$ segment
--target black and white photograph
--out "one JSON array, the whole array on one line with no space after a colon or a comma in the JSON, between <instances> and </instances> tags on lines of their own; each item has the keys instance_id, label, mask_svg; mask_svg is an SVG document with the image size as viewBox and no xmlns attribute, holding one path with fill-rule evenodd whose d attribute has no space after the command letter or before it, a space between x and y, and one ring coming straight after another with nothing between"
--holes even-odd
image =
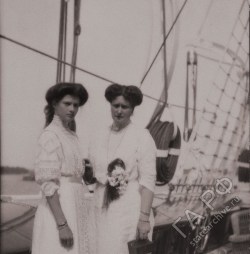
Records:
<instances>
[{"instance_id":1,"label":"black and white photograph","mask_svg":"<svg viewBox=\"0 0 250 254\"><path fill-rule=\"evenodd\" d=\"M250 129L249 36L250 0L18 0L0 0L0 141L1 187L0 254L250 254Z\"/></svg>"}]
</instances>

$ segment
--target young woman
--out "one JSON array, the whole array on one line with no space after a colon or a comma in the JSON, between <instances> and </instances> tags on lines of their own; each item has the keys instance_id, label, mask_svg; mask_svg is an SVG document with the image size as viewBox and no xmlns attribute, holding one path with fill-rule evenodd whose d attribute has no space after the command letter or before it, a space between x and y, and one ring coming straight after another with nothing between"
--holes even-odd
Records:
<instances>
[{"instance_id":1,"label":"young woman","mask_svg":"<svg viewBox=\"0 0 250 254\"><path fill-rule=\"evenodd\" d=\"M79 107L84 105L88 98L88 94L85 88L81 84L69 83L61 83L55 85L48 89L46 96L47 105L45 108L46 121L45 128L40 136L38 143L39 147L35 165L35 176L36 180L41 186L43 197L38 207L35 218L34 225L32 247L32 254L82 254L95 253L94 249L95 244L94 231L94 218L93 213L84 195L87 191L86 187L82 183L82 176L84 172L84 168L82 164L82 159L77 136L75 132L75 117L78 111Z\"/></svg>"},{"instance_id":2,"label":"young woman","mask_svg":"<svg viewBox=\"0 0 250 254\"><path fill-rule=\"evenodd\" d=\"M97 214L97 242L99 254L128 254L128 242L137 238L146 239L151 229L150 222L151 208L155 183L156 173L156 148L152 137L146 129L137 127L132 123L130 119L135 107L141 104L143 96L140 90L134 86L125 86L114 84L108 87L105 92L105 97L110 104L113 123L108 129L104 129L101 134L96 136L90 149L90 157L95 173L98 182L96 190Z\"/></svg>"}]
</instances>

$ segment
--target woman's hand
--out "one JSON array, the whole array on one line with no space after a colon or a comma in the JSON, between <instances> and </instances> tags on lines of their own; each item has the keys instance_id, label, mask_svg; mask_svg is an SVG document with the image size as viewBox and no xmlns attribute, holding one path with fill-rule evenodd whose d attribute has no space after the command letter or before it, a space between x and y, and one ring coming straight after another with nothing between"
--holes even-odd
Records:
<instances>
[{"instance_id":1,"label":"woman's hand","mask_svg":"<svg viewBox=\"0 0 250 254\"><path fill-rule=\"evenodd\" d=\"M142 220L140 218L138 223L137 228L139 239L148 239L148 233L149 233L151 228L150 224L148 220Z\"/></svg>"},{"instance_id":2,"label":"woman's hand","mask_svg":"<svg viewBox=\"0 0 250 254\"><path fill-rule=\"evenodd\" d=\"M59 235L60 241L63 247L67 248L71 248L73 245L74 244L73 239L73 234L69 226L68 225L60 229L58 229L59 231Z\"/></svg>"},{"instance_id":3,"label":"woman's hand","mask_svg":"<svg viewBox=\"0 0 250 254\"><path fill-rule=\"evenodd\" d=\"M73 234L68 224L64 214L62 210L61 204L60 204L58 192L57 191L51 196L47 196L47 201L52 212L55 218L56 224L57 224L57 228L59 232L59 238L61 243L63 247L67 248L71 248L73 245Z\"/></svg>"}]
</instances>

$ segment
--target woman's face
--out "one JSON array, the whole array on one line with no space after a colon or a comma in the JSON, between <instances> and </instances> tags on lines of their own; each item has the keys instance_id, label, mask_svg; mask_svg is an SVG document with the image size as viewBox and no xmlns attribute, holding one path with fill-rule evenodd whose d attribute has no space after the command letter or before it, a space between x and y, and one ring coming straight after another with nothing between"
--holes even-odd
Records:
<instances>
[{"instance_id":1,"label":"woman's face","mask_svg":"<svg viewBox=\"0 0 250 254\"><path fill-rule=\"evenodd\" d=\"M55 115L59 116L65 126L67 127L69 122L73 121L78 111L80 102L78 97L75 97L70 95L66 95L58 102L54 105Z\"/></svg>"},{"instance_id":2,"label":"woman's face","mask_svg":"<svg viewBox=\"0 0 250 254\"><path fill-rule=\"evenodd\" d=\"M133 108L132 108L130 103L122 96L118 96L112 101L111 106L111 112L114 123L118 128L122 128L126 126L129 123L130 119L131 116L133 112Z\"/></svg>"}]
</instances>

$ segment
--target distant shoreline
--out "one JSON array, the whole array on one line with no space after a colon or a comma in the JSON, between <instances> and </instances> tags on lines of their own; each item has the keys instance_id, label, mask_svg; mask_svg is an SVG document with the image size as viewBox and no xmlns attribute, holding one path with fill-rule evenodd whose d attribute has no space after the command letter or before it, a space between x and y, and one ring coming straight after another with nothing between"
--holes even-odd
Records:
<instances>
[{"instance_id":1,"label":"distant shoreline","mask_svg":"<svg viewBox=\"0 0 250 254\"><path fill-rule=\"evenodd\" d=\"M22 167L13 167L5 166L1 166L1 174L28 174L32 173L32 171Z\"/></svg>"}]
</instances>

